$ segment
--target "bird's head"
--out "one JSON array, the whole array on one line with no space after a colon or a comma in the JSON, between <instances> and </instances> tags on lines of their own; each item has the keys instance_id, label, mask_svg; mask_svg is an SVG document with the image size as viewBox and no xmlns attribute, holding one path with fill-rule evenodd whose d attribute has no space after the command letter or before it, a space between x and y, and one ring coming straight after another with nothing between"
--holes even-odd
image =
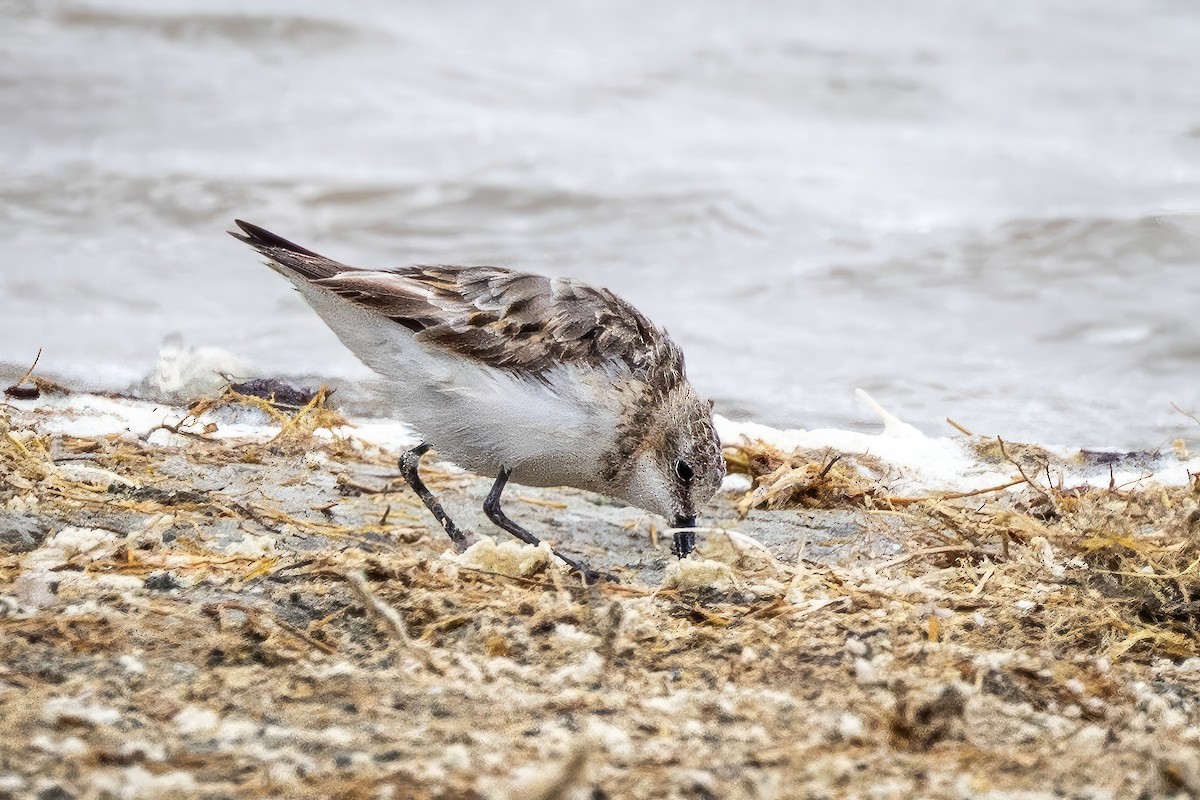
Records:
<instances>
[{"instance_id":1,"label":"bird's head","mask_svg":"<svg viewBox=\"0 0 1200 800\"><path fill-rule=\"evenodd\" d=\"M684 382L666 395L662 402L642 411L638 447L631 454L623 498L634 505L665 517L674 528L695 527L697 511L715 494L725 475L725 466L713 421L711 404L697 396L690 385Z\"/></svg>"}]
</instances>

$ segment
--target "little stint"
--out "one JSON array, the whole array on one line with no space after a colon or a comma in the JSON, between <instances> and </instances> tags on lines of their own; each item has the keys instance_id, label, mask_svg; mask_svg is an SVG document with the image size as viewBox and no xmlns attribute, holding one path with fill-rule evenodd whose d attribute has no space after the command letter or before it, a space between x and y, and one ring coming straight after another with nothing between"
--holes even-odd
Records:
<instances>
[{"instance_id":1,"label":"little stint","mask_svg":"<svg viewBox=\"0 0 1200 800\"><path fill-rule=\"evenodd\" d=\"M269 267L289 279L346 346L388 381L388 398L424 441L399 459L402 475L462 551L470 541L420 480L417 463L428 449L467 470L496 480L483 506L489 520L526 543L537 545L539 539L506 516L499 501L508 481L529 486L569 486L609 495L666 518L675 530L673 551L682 559L694 548L696 510L712 497L726 472L709 402L699 397L686 378L682 352L665 331L610 291L567 278L552 278L490 266L417 266L370 271L340 264L247 222L235 221L243 233L230 232L267 258ZM602 576L556 550L555 555L591 582Z\"/></svg>"}]
</instances>

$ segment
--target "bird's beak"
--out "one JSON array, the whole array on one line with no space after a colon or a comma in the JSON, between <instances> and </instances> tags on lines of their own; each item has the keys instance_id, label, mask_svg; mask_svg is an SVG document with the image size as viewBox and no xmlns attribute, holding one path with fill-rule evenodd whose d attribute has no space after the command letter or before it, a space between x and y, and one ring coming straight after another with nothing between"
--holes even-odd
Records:
<instances>
[{"instance_id":1,"label":"bird's beak","mask_svg":"<svg viewBox=\"0 0 1200 800\"><path fill-rule=\"evenodd\" d=\"M672 527L674 527L672 552L680 559L686 558L695 547L696 535L692 530L679 530L695 528L696 520L694 515L687 516L679 515L673 519Z\"/></svg>"}]
</instances>

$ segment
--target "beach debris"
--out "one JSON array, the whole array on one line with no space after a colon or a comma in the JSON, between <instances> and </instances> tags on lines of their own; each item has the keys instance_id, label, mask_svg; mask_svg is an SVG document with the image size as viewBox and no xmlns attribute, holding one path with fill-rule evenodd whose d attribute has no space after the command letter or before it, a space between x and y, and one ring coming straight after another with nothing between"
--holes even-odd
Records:
<instances>
[{"instance_id":1,"label":"beach debris","mask_svg":"<svg viewBox=\"0 0 1200 800\"><path fill-rule=\"evenodd\" d=\"M686 558L674 561L668 564L663 581L663 588L688 590L709 589L720 592L726 592L735 589L738 583L734 572L728 563L708 559Z\"/></svg>"},{"instance_id":2,"label":"beach debris","mask_svg":"<svg viewBox=\"0 0 1200 800\"><path fill-rule=\"evenodd\" d=\"M8 387L4 391L5 395L14 399L26 400L27 399L36 399L40 396L40 392L37 386L23 386L18 383Z\"/></svg>"},{"instance_id":3,"label":"beach debris","mask_svg":"<svg viewBox=\"0 0 1200 800\"><path fill-rule=\"evenodd\" d=\"M245 395L226 385L220 392L190 404L187 414L173 424L162 423L147 434L149 443L161 446L187 446L189 437L211 441L210 436L218 433L223 425L277 426L279 430L265 445L276 450L285 449L309 452L320 431L328 434L322 444L330 444L339 439L330 432L348 427L349 423L342 415L328 406L326 402L328 395L325 387L318 389L303 406L296 408L275 403L256 395ZM343 439L340 449L354 449L352 445Z\"/></svg>"},{"instance_id":4,"label":"beach debris","mask_svg":"<svg viewBox=\"0 0 1200 800\"><path fill-rule=\"evenodd\" d=\"M962 739L966 728L964 719L970 688L952 684L939 687L932 687L919 694L902 685L896 689L891 710L886 722L894 743L901 748L924 751L940 742L950 739Z\"/></svg>"},{"instance_id":5,"label":"beach debris","mask_svg":"<svg viewBox=\"0 0 1200 800\"><path fill-rule=\"evenodd\" d=\"M1081 773L1154 796L1197 784L1191 751L1200 739L1200 712L1193 701L1200 669L1196 608L1200 576L1200 483L1137 484L1110 486L1107 473L1086 489L1036 470L1015 445L994 446L1010 490L898 493L884 461L825 447L799 452L748 443L725 451L754 490L784 481L754 522L799 518L804 542L768 538L769 524L699 530L700 550L681 562L668 556L666 540L638 564L625 562L626 583L583 590L546 567L550 554L509 540L481 542L476 565L458 565L429 531L415 497L386 485L397 455L381 447L350 448L309 409L302 418L221 392L212 402L247 403L272 424L240 436L202 408L180 447L162 448L140 433L150 425L79 427L75 399L65 408L0 404L0 526L21 527L0 550L0 737L22 756L6 767L3 786L113 785L187 773L197 790L253 796L377 794L395 785L444 796L692 794L732 776L762 796L780 796L777 780L819 786L824 794L870 791L865 780L905 781L916 767L948 786L964 759L993 786L1037 766L1043 779L1075 795ZM579 522L571 495L531 489L528 512L564 526L609 520L621 510L599 505ZM704 516L732 524L737 496L716 497ZM480 492L470 478L431 466L431 479ZM380 482L369 492L345 493L339 475L361 484ZM571 766L580 743L594 755L585 766ZM920 794L919 785L897 783L896 797ZM295 437L270 444L291 420ZM72 713L36 714L49 702ZM143 795L172 794L169 780ZM810 506L814 494L840 506Z\"/></svg>"},{"instance_id":6,"label":"beach debris","mask_svg":"<svg viewBox=\"0 0 1200 800\"><path fill-rule=\"evenodd\" d=\"M569 800L580 795L580 790L584 788L589 758L596 744L581 735L573 745L565 758L545 764L529 765L511 787L499 790L499 796L508 800Z\"/></svg>"},{"instance_id":7,"label":"beach debris","mask_svg":"<svg viewBox=\"0 0 1200 800\"><path fill-rule=\"evenodd\" d=\"M29 378L41 357L42 350L40 347L31 365L21 378L4 390L5 395L17 399L36 399L41 394L36 386L25 387L23 385Z\"/></svg>"},{"instance_id":8,"label":"beach debris","mask_svg":"<svg viewBox=\"0 0 1200 800\"><path fill-rule=\"evenodd\" d=\"M138 485L135 481L109 470L95 466L77 462L67 462L54 465L55 472L64 480L108 490L114 485L122 487L134 488Z\"/></svg>"},{"instance_id":9,"label":"beach debris","mask_svg":"<svg viewBox=\"0 0 1200 800\"><path fill-rule=\"evenodd\" d=\"M12 399L21 400L39 399L43 394L54 395L65 395L70 393L68 389L50 380L34 376L32 374L39 361L43 350L39 348L32 364L18 380L4 390L4 394Z\"/></svg>"},{"instance_id":10,"label":"beach debris","mask_svg":"<svg viewBox=\"0 0 1200 800\"><path fill-rule=\"evenodd\" d=\"M347 576L347 580L370 610L384 622L391 635L406 645L412 645L412 638L409 633L407 625L399 612L376 595L372 590L362 570L352 571Z\"/></svg>"},{"instance_id":11,"label":"beach debris","mask_svg":"<svg viewBox=\"0 0 1200 800\"><path fill-rule=\"evenodd\" d=\"M319 392L324 391L326 402L332 394L334 390L316 390L297 386L276 378L261 378L242 382L231 382L229 389L244 397L254 397L262 399L279 410L295 411L308 405L316 398Z\"/></svg>"},{"instance_id":12,"label":"beach debris","mask_svg":"<svg viewBox=\"0 0 1200 800\"><path fill-rule=\"evenodd\" d=\"M498 544L493 537L483 536L461 553L444 556L453 563L460 566L511 577L527 577L542 571L552 562L553 554L548 544L543 542L536 546L529 545L512 539L506 539Z\"/></svg>"},{"instance_id":13,"label":"beach debris","mask_svg":"<svg viewBox=\"0 0 1200 800\"><path fill-rule=\"evenodd\" d=\"M741 570L777 570L778 563L771 551L760 542L747 534L735 530L716 528L700 528L695 531L702 536L697 551L701 558L718 561Z\"/></svg>"}]
</instances>

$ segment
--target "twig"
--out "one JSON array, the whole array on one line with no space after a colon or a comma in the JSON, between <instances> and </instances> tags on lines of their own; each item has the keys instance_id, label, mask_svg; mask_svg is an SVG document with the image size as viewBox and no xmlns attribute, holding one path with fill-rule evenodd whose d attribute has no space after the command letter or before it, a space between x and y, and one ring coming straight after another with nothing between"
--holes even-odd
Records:
<instances>
[{"instance_id":1,"label":"twig","mask_svg":"<svg viewBox=\"0 0 1200 800\"><path fill-rule=\"evenodd\" d=\"M810 605L800 606L793 606L794 610L782 610L774 616L788 615L791 619L795 619L804 617L822 610L839 602L845 605L850 599L844 596L831 598L825 598L818 600L811 601Z\"/></svg>"},{"instance_id":2,"label":"twig","mask_svg":"<svg viewBox=\"0 0 1200 800\"><path fill-rule=\"evenodd\" d=\"M1171 404L1173 409L1194 421L1200 426L1200 418L1194 413L1185 411L1173 402Z\"/></svg>"},{"instance_id":3,"label":"twig","mask_svg":"<svg viewBox=\"0 0 1200 800\"><path fill-rule=\"evenodd\" d=\"M311 633L321 628L329 622L341 615L345 614L348 609L353 608L349 604L317 620L311 621L307 626L307 632Z\"/></svg>"},{"instance_id":4,"label":"twig","mask_svg":"<svg viewBox=\"0 0 1200 800\"><path fill-rule=\"evenodd\" d=\"M337 652L336 648L332 646L314 638L303 631L280 618L274 615L271 615L272 620L281 628L296 637L319 649L327 654L333 654Z\"/></svg>"},{"instance_id":5,"label":"twig","mask_svg":"<svg viewBox=\"0 0 1200 800\"><path fill-rule=\"evenodd\" d=\"M972 432L951 418L947 417L946 416L945 421L954 428L968 436L975 436Z\"/></svg>"},{"instance_id":6,"label":"twig","mask_svg":"<svg viewBox=\"0 0 1200 800\"><path fill-rule=\"evenodd\" d=\"M174 434L191 438L195 440L211 444L221 444L208 433L198 433L182 429L188 418L186 416L173 426L163 423L155 426L148 430L141 439L144 441L148 440L149 436L158 430L162 429Z\"/></svg>"},{"instance_id":7,"label":"twig","mask_svg":"<svg viewBox=\"0 0 1200 800\"><path fill-rule=\"evenodd\" d=\"M6 432L6 437L22 454L26 459L33 459L34 457L15 434L10 431Z\"/></svg>"},{"instance_id":8,"label":"twig","mask_svg":"<svg viewBox=\"0 0 1200 800\"><path fill-rule=\"evenodd\" d=\"M280 628L286 632L327 654L332 654L337 652L336 648L316 639L270 612L234 601L227 601L216 604L218 608L227 608L241 611L248 614L268 617Z\"/></svg>"},{"instance_id":9,"label":"twig","mask_svg":"<svg viewBox=\"0 0 1200 800\"><path fill-rule=\"evenodd\" d=\"M810 483L823 478L827 475L835 464L844 456L840 453L835 455L829 460L812 480Z\"/></svg>"},{"instance_id":10,"label":"twig","mask_svg":"<svg viewBox=\"0 0 1200 800\"><path fill-rule=\"evenodd\" d=\"M1004 484L968 492L954 493L939 496L937 500L949 500L966 498L999 491L1029 482L1027 478L1023 477Z\"/></svg>"},{"instance_id":11,"label":"twig","mask_svg":"<svg viewBox=\"0 0 1200 800\"><path fill-rule=\"evenodd\" d=\"M426 668L438 675L444 675L447 669L435 660L434 652L423 642L412 639L408 632L406 624L400 612L373 593L362 570L346 573L345 578L369 610L380 618L391 635L419 658Z\"/></svg>"},{"instance_id":12,"label":"twig","mask_svg":"<svg viewBox=\"0 0 1200 800\"><path fill-rule=\"evenodd\" d=\"M314 558L309 558L289 563L276 569L266 576L269 579L281 581L282 579L277 577L282 573L310 566L318 561Z\"/></svg>"},{"instance_id":13,"label":"twig","mask_svg":"<svg viewBox=\"0 0 1200 800\"><path fill-rule=\"evenodd\" d=\"M962 545L948 545L939 547L925 548L919 550L913 551L907 554L885 562L881 564L876 568L880 570L897 566L919 556L959 551L973 551L977 549L975 545L970 546Z\"/></svg>"},{"instance_id":14,"label":"twig","mask_svg":"<svg viewBox=\"0 0 1200 800\"><path fill-rule=\"evenodd\" d=\"M1025 483L1029 482L1027 478L1022 477L1004 484L966 492L960 492L922 498L886 498L890 502L902 501L901 505L910 504L914 501L930 500L939 501L951 500L967 498L1000 491Z\"/></svg>"},{"instance_id":15,"label":"twig","mask_svg":"<svg viewBox=\"0 0 1200 800\"><path fill-rule=\"evenodd\" d=\"M1154 473L1147 473L1138 478L1132 479L1114 487L1113 488L1118 491L1128 486L1136 484L1154 477Z\"/></svg>"},{"instance_id":16,"label":"twig","mask_svg":"<svg viewBox=\"0 0 1200 800\"><path fill-rule=\"evenodd\" d=\"M997 439L1003 457L1017 468L1025 482L1032 488L1046 498L1057 511L1058 505L1050 494L1031 480L1021 464L1008 453L1002 438L998 436Z\"/></svg>"},{"instance_id":17,"label":"twig","mask_svg":"<svg viewBox=\"0 0 1200 800\"><path fill-rule=\"evenodd\" d=\"M1147 573L1097 569L1093 570L1100 573L1151 580L1177 580L1184 577L1188 577L1193 571L1200 567L1200 559L1198 559L1185 569L1179 572L1171 574L1165 573Z\"/></svg>"},{"instance_id":18,"label":"twig","mask_svg":"<svg viewBox=\"0 0 1200 800\"><path fill-rule=\"evenodd\" d=\"M14 387L18 387L28 379L34 370L39 360L42 353L42 348L39 348L32 364L19 380L13 384Z\"/></svg>"},{"instance_id":19,"label":"twig","mask_svg":"<svg viewBox=\"0 0 1200 800\"><path fill-rule=\"evenodd\" d=\"M914 497L890 496L884 496L873 498L878 501L893 506L903 507L931 501L937 502L967 498L1004 490L1029 481L1024 477L1004 484L966 492L950 493L942 495L929 495ZM887 509L868 509L875 513L908 513Z\"/></svg>"},{"instance_id":20,"label":"twig","mask_svg":"<svg viewBox=\"0 0 1200 800\"><path fill-rule=\"evenodd\" d=\"M536 506L560 510L568 508L568 504L558 501L554 501L521 495L514 497L514 500Z\"/></svg>"},{"instance_id":21,"label":"twig","mask_svg":"<svg viewBox=\"0 0 1200 800\"><path fill-rule=\"evenodd\" d=\"M375 595L371 590L364 573L360 570L346 574L347 580L367 607L371 611L382 619L390 633L398 640L408 647L414 647L414 642L408 632L406 624L400 612Z\"/></svg>"},{"instance_id":22,"label":"twig","mask_svg":"<svg viewBox=\"0 0 1200 800\"><path fill-rule=\"evenodd\" d=\"M978 598L982 593L987 583L995 573L996 566L989 566L982 577L969 595L970 598Z\"/></svg>"}]
</instances>

